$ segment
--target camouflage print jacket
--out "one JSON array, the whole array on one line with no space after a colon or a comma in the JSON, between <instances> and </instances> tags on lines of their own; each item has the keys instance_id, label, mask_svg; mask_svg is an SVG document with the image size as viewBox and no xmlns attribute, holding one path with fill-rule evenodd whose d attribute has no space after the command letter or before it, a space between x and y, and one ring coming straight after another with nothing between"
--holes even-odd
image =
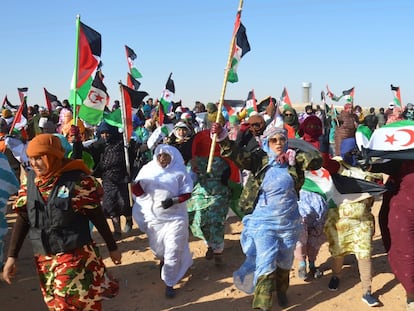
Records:
<instances>
[{"instance_id":1,"label":"camouflage print jacket","mask_svg":"<svg viewBox=\"0 0 414 311\"><path fill-rule=\"evenodd\" d=\"M260 188L265 175L266 170L269 168L268 163L268 156L262 149L258 148L252 151L247 151L245 148L237 146L234 141L232 141L227 138L219 143L221 151L221 156L230 158L241 169L245 169L250 171L247 181L243 188L239 201L239 208L243 211L245 215L253 212L260 192ZM289 166L289 172L294 181L296 191L298 195L301 188L304 182L304 170L313 170L321 168L323 160L321 154L317 150L310 148L293 148L296 152L295 162L296 162L294 166Z\"/></svg>"}]
</instances>

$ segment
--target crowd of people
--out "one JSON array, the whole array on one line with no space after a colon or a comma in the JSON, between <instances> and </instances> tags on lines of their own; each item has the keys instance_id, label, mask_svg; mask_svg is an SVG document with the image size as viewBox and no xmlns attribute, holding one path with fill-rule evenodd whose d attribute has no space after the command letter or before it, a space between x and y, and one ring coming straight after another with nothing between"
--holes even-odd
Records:
<instances>
[{"instance_id":1,"label":"crowd of people","mask_svg":"<svg viewBox=\"0 0 414 311\"><path fill-rule=\"evenodd\" d=\"M330 291L339 290L343 258L351 253L357 258L362 288L361 300L371 307L381 305L372 290L372 240L374 220L371 210L374 200L383 197L380 215L381 232L392 270L405 289L407 298L407 310L414 310L414 256L412 212L414 208L412 190L414 173L412 156L408 151L402 154L374 153L384 161L371 162L369 151L358 144L356 132L363 130L371 136L378 130L403 120L414 123L414 105L409 103L403 108L390 102L388 109L370 107L368 112L348 101L340 111L307 105L302 112L271 97L258 104L255 110L241 109L231 114L217 103L204 104L198 101L192 110L181 103L173 103L171 112L159 118L159 103L150 98L132 113L132 136L125 142L122 130L105 118L95 127L75 117L68 100L55 104L52 111L36 106L29 106L26 127L13 129L13 111L3 107L0 120L0 154L2 193L0 208L0 264L5 282L11 284L17 268L17 256L28 233L33 247L42 294L49 310L102 310L102 299L114 298L119 290L118 281L108 272L92 235L93 225L102 236L114 264L121 264L122 256L116 244L125 234L130 233L135 223L147 235L149 246L160 263L160 275L165 284L165 297L174 298L177 293L175 287L194 262L189 247L189 233L205 242L205 260L213 260L218 267L224 263L225 227L229 213L234 213L244 225L239 241L246 260L233 274L234 285L245 293L253 294L252 309L272 310L274 291L281 307L287 307L290 272L296 259L298 263L297 276L310 281L323 275L316 263L321 244L328 242L332 259L332 274L327 286ZM6 257L4 248L7 225L5 218L7 199L16 194L12 209L18 216L13 228ZM370 191L360 186L359 181L368 182ZM355 188L344 186L343 177L348 185L359 185ZM113 105L112 110L120 109L118 102ZM104 115L112 113L106 108Z\"/></svg>"}]
</instances>

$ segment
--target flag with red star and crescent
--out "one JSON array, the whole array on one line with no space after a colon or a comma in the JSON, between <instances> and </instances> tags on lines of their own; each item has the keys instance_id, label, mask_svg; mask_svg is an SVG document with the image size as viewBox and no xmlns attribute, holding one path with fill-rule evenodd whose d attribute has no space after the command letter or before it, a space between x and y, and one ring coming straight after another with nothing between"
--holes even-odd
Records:
<instances>
[{"instance_id":1,"label":"flag with red star and crescent","mask_svg":"<svg viewBox=\"0 0 414 311\"><path fill-rule=\"evenodd\" d=\"M395 151L400 151L405 150L414 149L414 121L410 120L402 120L387 124L377 129L373 132L371 137L366 147L371 150L382 151L388 151L386 152Z\"/></svg>"},{"instance_id":2,"label":"flag with red star and crescent","mask_svg":"<svg viewBox=\"0 0 414 311\"><path fill-rule=\"evenodd\" d=\"M317 170L305 171L305 182L301 189L307 191L317 193L325 199L329 208L334 208L344 203L358 202L374 195L378 195L385 192L385 187L376 183L361 179L348 176L343 176L339 174L335 174L331 175L328 170L323 167Z\"/></svg>"},{"instance_id":3,"label":"flag with red star and crescent","mask_svg":"<svg viewBox=\"0 0 414 311\"><path fill-rule=\"evenodd\" d=\"M109 102L109 98L106 87L103 82L103 76L101 71L97 71L91 87L89 92L87 96L83 102L79 110L79 118L87 123L92 125L96 125L100 123L103 117L103 114L105 107Z\"/></svg>"},{"instance_id":4,"label":"flag with red star and crescent","mask_svg":"<svg viewBox=\"0 0 414 311\"><path fill-rule=\"evenodd\" d=\"M309 171L305 171L305 180L302 189L308 191L317 193L321 195L327 202L329 207L336 207L338 202L335 202L335 198L336 190L332 179L330 174L328 170L322 167L321 169Z\"/></svg>"}]
</instances>

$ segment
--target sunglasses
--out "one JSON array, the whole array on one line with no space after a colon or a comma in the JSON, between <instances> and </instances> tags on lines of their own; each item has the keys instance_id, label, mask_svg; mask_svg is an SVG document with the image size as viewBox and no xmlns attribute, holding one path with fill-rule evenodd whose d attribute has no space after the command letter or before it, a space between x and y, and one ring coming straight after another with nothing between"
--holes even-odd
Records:
<instances>
[{"instance_id":1,"label":"sunglasses","mask_svg":"<svg viewBox=\"0 0 414 311\"><path fill-rule=\"evenodd\" d=\"M263 126L265 124L261 123L257 122L258 123L251 123L250 126L257 128L259 128Z\"/></svg>"},{"instance_id":2,"label":"sunglasses","mask_svg":"<svg viewBox=\"0 0 414 311\"><path fill-rule=\"evenodd\" d=\"M291 113L285 113L284 116L293 116L293 114Z\"/></svg>"},{"instance_id":3,"label":"sunglasses","mask_svg":"<svg viewBox=\"0 0 414 311\"><path fill-rule=\"evenodd\" d=\"M284 137L281 137L277 138L271 138L269 139L269 143L273 144L280 143L284 143L286 142L286 138Z\"/></svg>"}]
</instances>

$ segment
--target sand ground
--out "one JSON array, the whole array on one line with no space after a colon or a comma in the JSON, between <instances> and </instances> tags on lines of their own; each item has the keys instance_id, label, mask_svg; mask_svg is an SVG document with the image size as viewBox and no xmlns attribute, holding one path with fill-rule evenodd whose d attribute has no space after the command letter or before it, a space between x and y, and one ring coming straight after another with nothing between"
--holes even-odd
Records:
<instances>
[{"instance_id":1,"label":"sand ground","mask_svg":"<svg viewBox=\"0 0 414 311\"><path fill-rule=\"evenodd\" d=\"M101 247L109 271L120 280L120 293L116 298L103 302L104 310L115 311L207 310L224 311L251 310L252 296L247 295L235 288L232 281L232 274L240 265L244 259L239 242L242 225L237 217L230 217L226 223L225 249L223 257L225 264L219 267L215 266L213 262L204 260L205 248L203 241L190 237L190 247L193 253L194 263L183 280L179 283L176 298L167 300L164 296L164 285L159 276L159 262L154 257L148 247L147 237L134 225L132 232L119 241L119 246L123 253L122 265L114 266L108 257L108 253L99 234L94 231L94 237ZM327 287L331 275L330 264L330 257L327 244L323 244L317 262L324 271L324 277L308 282L296 278L296 261L291 273L290 286L288 293L289 305L284 310L298 311L311 310L367 310L371 308L361 301L362 292L359 279L357 262L353 256L346 257L342 273L340 287L337 292L330 292ZM34 266L30 242L26 240L18 260L18 273L11 286L0 280L0 310L29 311L47 311L42 299ZM398 311L405 310L405 297L403 289L391 272L382 244L378 224L373 239L373 294L377 296L382 304L375 309ZM10 229L15 221L15 214L9 212L8 217ZM378 200L373 207L373 212L377 219L380 203ZM273 310L282 310L275 301Z\"/></svg>"}]
</instances>

